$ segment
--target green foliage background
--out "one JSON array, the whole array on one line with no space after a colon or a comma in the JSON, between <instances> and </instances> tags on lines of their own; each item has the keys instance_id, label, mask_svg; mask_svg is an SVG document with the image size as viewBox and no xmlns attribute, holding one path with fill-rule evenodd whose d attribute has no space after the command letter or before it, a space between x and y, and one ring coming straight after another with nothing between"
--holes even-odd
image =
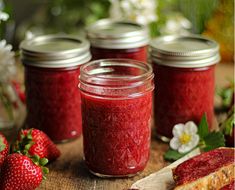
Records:
<instances>
[{"instance_id":1,"label":"green foliage background","mask_svg":"<svg viewBox=\"0 0 235 190\"><path fill-rule=\"evenodd\" d=\"M109 0L40 0L33 0L29 1L34 7L36 3L44 5L40 7L30 19L26 18L27 22L22 25L17 26L24 29L17 33L23 33L33 28L37 30L39 29L45 33L56 33L60 32L69 33L79 33L84 31L84 27L93 22L99 19L109 17L109 9L111 4ZM150 32L153 37L160 35L160 29L164 26L169 15L175 12L179 12L191 21L192 25L192 33L202 33L204 29L206 23L213 13L213 12L218 5L219 0L156 0L157 6L156 14L158 15L158 19L156 22L150 23ZM8 2L9 0L4 0L7 12L13 12L18 9L22 9L25 7L14 7ZM18 0L11 0L13 2ZM20 38L24 37L22 34ZM23 2L27 0L21 0Z\"/></svg>"}]
</instances>

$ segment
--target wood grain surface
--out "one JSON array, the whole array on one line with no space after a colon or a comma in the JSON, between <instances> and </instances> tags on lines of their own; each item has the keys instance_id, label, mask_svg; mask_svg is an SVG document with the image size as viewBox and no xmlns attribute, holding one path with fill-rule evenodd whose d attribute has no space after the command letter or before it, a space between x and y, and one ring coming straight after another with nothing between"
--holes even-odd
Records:
<instances>
[{"instance_id":1,"label":"wood grain surface","mask_svg":"<svg viewBox=\"0 0 235 190\"><path fill-rule=\"evenodd\" d=\"M49 165L50 172L47 180L43 181L41 185L37 190L122 190L127 189L136 181L162 168L168 164L168 163L164 161L163 156L164 152L168 149L168 145L157 140L154 132L153 132L151 144L151 150L150 159L147 166L143 172L136 176L131 178L113 179L103 179L96 177L89 173L83 161L82 137L76 140L63 144L57 144L62 153L61 157L57 160ZM216 69L216 86L222 86L227 83L226 78L234 78L234 64L219 64ZM218 103L220 101L215 101Z\"/></svg>"}]
</instances>

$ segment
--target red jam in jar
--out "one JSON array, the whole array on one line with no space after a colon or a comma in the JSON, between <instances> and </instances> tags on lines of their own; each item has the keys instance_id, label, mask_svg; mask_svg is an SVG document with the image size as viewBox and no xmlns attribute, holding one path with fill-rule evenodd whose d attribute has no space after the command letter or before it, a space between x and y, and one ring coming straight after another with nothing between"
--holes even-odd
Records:
<instances>
[{"instance_id":1,"label":"red jam in jar","mask_svg":"<svg viewBox=\"0 0 235 190\"><path fill-rule=\"evenodd\" d=\"M151 47L151 56L155 77L155 82L157 89L154 94L154 118L158 137L164 141L168 141L172 136L172 129L175 124L181 123L185 123L190 120L195 122L198 125L204 113L206 114L210 129L212 127L214 112L214 73L215 65L219 60L218 46L216 42L200 36L165 36L153 40L150 45Z\"/></svg>"},{"instance_id":2,"label":"red jam in jar","mask_svg":"<svg viewBox=\"0 0 235 190\"><path fill-rule=\"evenodd\" d=\"M142 62L147 62L147 45L149 40L148 36L148 32L147 28L143 26L136 23L130 22L112 21L108 19L104 19L99 21L88 27L87 36L91 43L91 52L93 60L111 58L124 58L138 60Z\"/></svg>"},{"instance_id":3,"label":"red jam in jar","mask_svg":"<svg viewBox=\"0 0 235 190\"><path fill-rule=\"evenodd\" d=\"M80 86L82 102L83 137L85 161L90 171L97 176L106 177L117 177L130 176L142 171L145 167L149 158L150 145L152 100L152 92L154 87L153 82L153 75L151 66L141 62L125 59L106 59L95 61L88 63L81 67L80 82Z\"/></svg>"},{"instance_id":4,"label":"red jam in jar","mask_svg":"<svg viewBox=\"0 0 235 190\"><path fill-rule=\"evenodd\" d=\"M53 141L60 142L71 139L73 139L81 135L82 129L81 106L81 100L80 93L77 88L79 82L78 77L80 74L80 65L89 61L91 57L89 51L89 42L69 36L64 36L50 35L48 36L42 36L29 40L23 41L20 46L22 51L22 60L25 67L25 77L26 99L27 112L26 125L30 128L36 128L44 131Z\"/></svg>"}]
</instances>

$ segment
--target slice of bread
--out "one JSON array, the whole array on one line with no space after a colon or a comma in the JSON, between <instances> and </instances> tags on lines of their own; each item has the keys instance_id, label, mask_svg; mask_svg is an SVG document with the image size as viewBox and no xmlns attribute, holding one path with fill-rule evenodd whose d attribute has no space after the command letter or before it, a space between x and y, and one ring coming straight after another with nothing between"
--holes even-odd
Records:
<instances>
[{"instance_id":1,"label":"slice of bread","mask_svg":"<svg viewBox=\"0 0 235 190\"><path fill-rule=\"evenodd\" d=\"M220 148L207 152L203 153L188 160L182 163L172 170L173 172L173 177L175 181L176 185L175 190L218 190L226 185L230 184L234 180L235 176L235 163L234 159L235 153L235 148L228 148L222 147L224 148Z\"/></svg>"}]
</instances>

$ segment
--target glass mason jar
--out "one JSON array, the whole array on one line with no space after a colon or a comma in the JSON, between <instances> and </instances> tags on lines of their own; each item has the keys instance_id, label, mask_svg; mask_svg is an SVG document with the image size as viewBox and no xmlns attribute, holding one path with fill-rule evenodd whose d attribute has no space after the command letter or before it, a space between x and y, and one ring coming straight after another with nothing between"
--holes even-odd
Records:
<instances>
[{"instance_id":1,"label":"glass mason jar","mask_svg":"<svg viewBox=\"0 0 235 190\"><path fill-rule=\"evenodd\" d=\"M214 112L214 76L215 64L220 60L218 44L216 42L200 36L164 36L153 40L150 44L151 58L155 76L155 82L157 89L154 94L154 118L158 137L164 141L168 141L172 136L172 130L174 125L180 123L185 123L190 120L195 122L198 125L204 113L206 114L210 129L212 127Z\"/></svg>"},{"instance_id":2,"label":"glass mason jar","mask_svg":"<svg viewBox=\"0 0 235 190\"><path fill-rule=\"evenodd\" d=\"M76 138L80 135L82 130L81 107L81 102L80 93L77 89L78 83L78 77L80 73L80 66L90 60L89 44L87 41L70 36L64 35L49 35L38 37L28 40L22 42L20 46L22 53L22 60L25 67L25 77L26 99L27 114L26 123L27 127L40 129L46 133L53 141L58 142Z\"/></svg>"},{"instance_id":3,"label":"glass mason jar","mask_svg":"<svg viewBox=\"0 0 235 190\"><path fill-rule=\"evenodd\" d=\"M99 21L88 27L87 32L87 36L90 41L91 45L91 52L93 60L109 58L125 58L137 60L144 62L147 62L147 45L149 40L147 28L143 26L136 23L128 22L114 21L107 19L103 19Z\"/></svg>"},{"instance_id":4,"label":"glass mason jar","mask_svg":"<svg viewBox=\"0 0 235 190\"><path fill-rule=\"evenodd\" d=\"M153 75L151 66L147 64L133 60L125 59L106 59L95 61L88 63L81 67L80 82L80 86L82 103L83 137L85 161L90 171L94 174L101 177L117 177L130 176L142 171L145 167L149 158L150 144L152 100L152 92L154 88L153 79Z\"/></svg>"}]
</instances>

